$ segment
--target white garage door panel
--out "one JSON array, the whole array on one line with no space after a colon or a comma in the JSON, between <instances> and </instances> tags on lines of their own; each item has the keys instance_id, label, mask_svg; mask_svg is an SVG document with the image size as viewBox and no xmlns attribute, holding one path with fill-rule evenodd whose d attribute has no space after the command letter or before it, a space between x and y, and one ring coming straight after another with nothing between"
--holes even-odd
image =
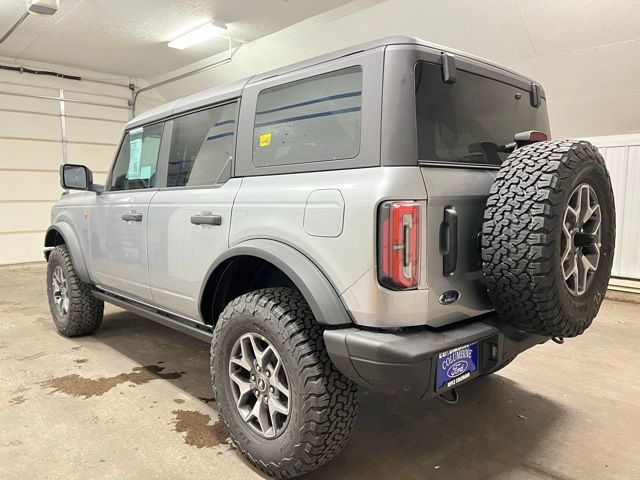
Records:
<instances>
[{"instance_id":1,"label":"white garage door panel","mask_svg":"<svg viewBox=\"0 0 640 480\"><path fill-rule=\"evenodd\" d=\"M67 118L66 122L67 128L68 142L84 142L101 143L115 145L121 136L123 127L122 123L116 122L109 122L98 120L92 120L71 118Z\"/></svg>"},{"instance_id":2,"label":"white garage door panel","mask_svg":"<svg viewBox=\"0 0 640 480\"><path fill-rule=\"evenodd\" d=\"M127 101L131 98L129 91L123 95L123 89L121 89L117 92L113 92L112 94L99 93L83 92L76 89L66 91L65 97L76 100L80 100L88 102L95 102L115 104L127 107Z\"/></svg>"},{"instance_id":3,"label":"white garage door panel","mask_svg":"<svg viewBox=\"0 0 640 480\"><path fill-rule=\"evenodd\" d=\"M2 264L10 264L39 261L45 260L42 253L44 244L44 233L39 232L37 233L29 233L9 235L0 234L0 252L2 252Z\"/></svg>"},{"instance_id":4,"label":"white garage door panel","mask_svg":"<svg viewBox=\"0 0 640 480\"><path fill-rule=\"evenodd\" d=\"M47 139L60 141L61 133L60 122L59 117L10 112L2 112L2 121L0 121L0 137L11 137L37 139Z\"/></svg>"},{"instance_id":5,"label":"white garage door panel","mask_svg":"<svg viewBox=\"0 0 640 480\"><path fill-rule=\"evenodd\" d=\"M94 183L98 185L104 185L108 174L106 173L95 173L94 176Z\"/></svg>"},{"instance_id":6,"label":"white garage door panel","mask_svg":"<svg viewBox=\"0 0 640 480\"><path fill-rule=\"evenodd\" d=\"M82 117L116 121L121 122L121 126L129 120L129 110L112 108L90 105L69 102L65 102L65 112L68 117Z\"/></svg>"},{"instance_id":7,"label":"white garage door panel","mask_svg":"<svg viewBox=\"0 0 640 480\"><path fill-rule=\"evenodd\" d=\"M46 169L57 170L62 162L62 152L60 144L56 142L44 142L23 140L5 139L0 139L0 168L7 169Z\"/></svg>"},{"instance_id":8,"label":"white garage door panel","mask_svg":"<svg viewBox=\"0 0 640 480\"><path fill-rule=\"evenodd\" d=\"M50 214L51 208L54 202L44 202L40 203L0 203L0 234L31 231L43 231L48 228L50 221Z\"/></svg>"},{"instance_id":9,"label":"white garage door panel","mask_svg":"<svg viewBox=\"0 0 640 480\"><path fill-rule=\"evenodd\" d=\"M0 94L0 108L3 110L11 110L26 111L50 114L55 116L59 115L59 102L48 100ZM0 90L6 90L1 87L0 85Z\"/></svg>"},{"instance_id":10,"label":"white garage door panel","mask_svg":"<svg viewBox=\"0 0 640 480\"><path fill-rule=\"evenodd\" d=\"M17 171L10 174L4 172L0 177L0 201L43 200L55 200L59 198L62 192L59 183L59 172L45 172L37 171L31 172Z\"/></svg>"},{"instance_id":11,"label":"white garage door panel","mask_svg":"<svg viewBox=\"0 0 640 480\"><path fill-rule=\"evenodd\" d=\"M14 92L26 94L46 96L53 96L57 97L59 93L59 89L35 85L31 85L23 81L16 81L7 80L8 76L3 79L2 75L12 75L12 78L15 80L15 75L0 71L0 90L7 92Z\"/></svg>"},{"instance_id":12,"label":"white garage door panel","mask_svg":"<svg viewBox=\"0 0 640 480\"><path fill-rule=\"evenodd\" d=\"M110 167L115 155L116 146L109 145L73 144L68 144L68 162L74 164L80 164L85 165L93 171L94 175L98 172L106 172Z\"/></svg>"}]
</instances>

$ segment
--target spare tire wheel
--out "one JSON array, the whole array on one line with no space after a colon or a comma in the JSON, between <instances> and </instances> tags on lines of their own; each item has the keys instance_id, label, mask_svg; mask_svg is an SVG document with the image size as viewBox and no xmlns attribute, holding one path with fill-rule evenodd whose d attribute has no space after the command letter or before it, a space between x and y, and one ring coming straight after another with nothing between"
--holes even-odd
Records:
<instances>
[{"instance_id":1,"label":"spare tire wheel","mask_svg":"<svg viewBox=\"0 0 640 480\"><path fill-rule=\"evenodd\" d=\"M547 336L572 337L582 334L596 316L607 288L612 265L615 240L615 208L611 182L602 157L594 146L585 141L562 140L535 143L515 150L501 166L487 200L482 233L482 249L483 269L489 296L496 311L503 320L522 330Z\"/></svg>"}]
</instances>

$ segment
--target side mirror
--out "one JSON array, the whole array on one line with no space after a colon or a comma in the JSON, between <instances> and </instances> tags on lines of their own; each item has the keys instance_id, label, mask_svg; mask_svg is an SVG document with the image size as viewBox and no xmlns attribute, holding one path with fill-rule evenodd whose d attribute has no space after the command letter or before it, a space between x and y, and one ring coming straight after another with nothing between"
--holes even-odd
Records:
<instances>
[{"instance_id":1,"label":"side mirror","mask_svg":"<svg viewBox=\"0 0 640 480\"><path fill-rule=\"evenodd\" d=\"M99 186L93 184L93 176L90 169L82 165L65 164L60 167L60 183L63 189L76 190L86 190L99 192L103 189Z\"/></svg>"}]
</instances>

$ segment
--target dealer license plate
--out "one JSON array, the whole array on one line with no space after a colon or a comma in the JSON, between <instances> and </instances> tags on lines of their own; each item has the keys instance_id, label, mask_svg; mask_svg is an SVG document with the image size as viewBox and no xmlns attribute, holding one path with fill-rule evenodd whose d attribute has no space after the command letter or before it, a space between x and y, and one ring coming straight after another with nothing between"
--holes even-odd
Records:
<instances>
[{"instance_id":1,"label":"dealer license plate","mask_svg":"<svg viewBox=\"0 0 640 480\"><path fill-rule=\"evenodd\" d=\"M478 371L478 342L473 343L454 348L438 354L437 362L436 391L442 391L455 387L476 376Z\"/></svg>"}]
</instances>

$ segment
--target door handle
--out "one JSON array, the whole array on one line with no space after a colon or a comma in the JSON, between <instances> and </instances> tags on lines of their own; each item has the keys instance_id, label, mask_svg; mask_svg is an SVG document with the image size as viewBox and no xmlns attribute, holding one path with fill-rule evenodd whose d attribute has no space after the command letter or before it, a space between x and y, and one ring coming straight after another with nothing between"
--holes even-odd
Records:
<instances>
[{"instance_id":1,"label":"door handle","mask_svg":"<svg viewBox=\"0 0 640 480\"><path fill-rule=\"evenodd\" d=\"M130 221L141 222L143 217L144 216L140 213L131 213L127 214L123 214L121 218L122 218L123 221Z\"/></svg>"},{"instance_id":2,"label":"door handle","mask_svg":"<svg viewBox=\"0 0 640 480\"><path fill-rule=\"evenodd\" d=\"M458 243L458 215L454 206L447 206L444 208L443 221L440 231L440 250L443 256L443 276L449 276L455 272L457 265Z\"/></svg>"},{"instance_id":3,"label":"door handle","mask_svg":"<svg viewBox=\"0 0 640 480\"><path fill-rule=\"evenodd\" d=\"M219 215L211 215L207 214L205 215L197 215L191 216L191 223L195 225L207 225L218 226L222 224L222 217Z\"/></svg>"}]
</instances>

